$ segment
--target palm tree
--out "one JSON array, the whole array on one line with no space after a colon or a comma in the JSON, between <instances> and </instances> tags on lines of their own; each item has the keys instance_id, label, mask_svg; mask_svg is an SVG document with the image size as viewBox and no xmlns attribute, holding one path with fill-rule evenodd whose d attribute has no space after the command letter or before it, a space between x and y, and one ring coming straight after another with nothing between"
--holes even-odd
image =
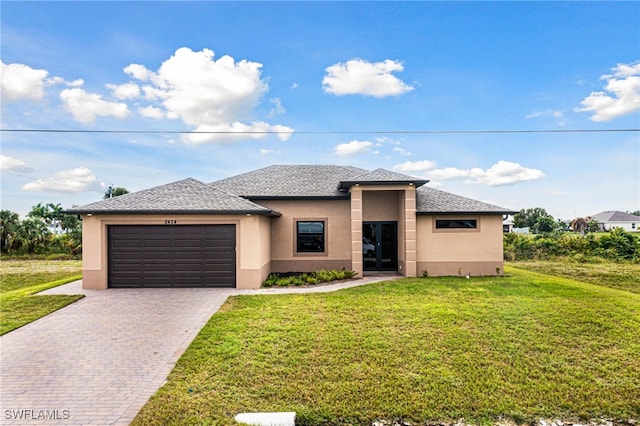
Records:
<instances>
[{"instance_id":1,"label":"palm tree","mask_svg":"<svg viewBox=\"0 0 640 426\"><path fill-rule=\"evenodd\" d=\"M0 228L1 232L0 249L3 252L9 252L12 250L17 237L20 224L19 216L17 213L7 210L1 210L0 215Z\"/></svg>"}]
</instances>

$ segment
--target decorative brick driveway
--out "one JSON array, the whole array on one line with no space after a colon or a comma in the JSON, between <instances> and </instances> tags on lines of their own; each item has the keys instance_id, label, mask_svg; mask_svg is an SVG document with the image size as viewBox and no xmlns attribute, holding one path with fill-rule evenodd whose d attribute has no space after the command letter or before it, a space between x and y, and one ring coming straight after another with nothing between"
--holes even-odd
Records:
<instances>
[{"instance_id":1,"label":"decorative brick driveway","mask_svg":"<svg viewBox=\"0 0 640 426\"><path fill-rule=\"evenodd\" d=\"M130 289L125 290L84 291L87 297L44 318L1 337L0 396L2 424L56 424L65 425L88 424L128 424L155 391L161 386L177 360L213 313L217 310L233 290L211 289ZM64 285L58 292L70 293ZM28 420L34 417L42 420Z\"/></svg>"},{"instance_id":2,"label":"decorative brick driveway","mask_svg":"<svg viewBox=\"0 0 640 426\"><path fill-rule=\"evenodd\" d=\"M80 290L80 281L49 290L43 294L86 294L85 298L26 326L0 337L0 424L99 425L128 424L147 401L162 384L178 359L208 320L231 294L262 294L330 291L395 277L373 277L343 283L313 288L253 290L215 289L136 289Z\"/></svg>"}]
</instances>

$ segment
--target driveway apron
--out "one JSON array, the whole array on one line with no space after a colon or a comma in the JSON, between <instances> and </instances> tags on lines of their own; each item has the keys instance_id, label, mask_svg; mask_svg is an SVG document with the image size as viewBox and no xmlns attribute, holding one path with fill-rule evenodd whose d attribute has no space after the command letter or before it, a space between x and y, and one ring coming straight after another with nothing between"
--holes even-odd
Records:
<instances>
[{"instance_id":1,"label":"driveway apron","mask_svg":"<svg viewBox=\"0 0 640 426\"><path fill-rule=\"evenodd\" d=\"M187 289L130 289L82 290L80 281L48 290L41 294L86 294L85 298L34 322L0 337L0 424L91 425L128 425L149 398L160 388L180 357L201 329L230 295L272 294L326 292L363 285L373 282L400 278L398 276L382 275L328 285L305 288L287 288L250 290L193 288Z\"/></svg>"}]
</instances>

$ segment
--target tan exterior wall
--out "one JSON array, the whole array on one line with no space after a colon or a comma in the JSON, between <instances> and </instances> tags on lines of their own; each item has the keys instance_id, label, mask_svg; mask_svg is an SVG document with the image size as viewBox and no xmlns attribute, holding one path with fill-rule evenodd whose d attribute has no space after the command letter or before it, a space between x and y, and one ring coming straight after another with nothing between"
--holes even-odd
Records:
<instances>
[{"instance_id":1,"label":"tan exterior wall","mask_svg":"<svg viewBox=\"0 0 640 426\"><path fill-rule=\"evenodd\" d=\"M465 275L469 273L473 275L497 275L496 267L503 271L503 248L502 215L468 215L424 216L417 216L417 273L428 272L429 276L454 275ZM459 229L435 230L435 219L476 219L479 227L473 230Z\"/></svg>"},{"instance_id":2,"label":"tan exterior wall","mask_svg":"<svg viewBox=\"0 0 640 426\"><path fill-rule=\"evenodd\" d=\"M309 272L320 269L345 268L352 268L350 235L351 229L349 200L261 200L259 203L281 213L280 217L271 218L271 272ZM296 222L301 220L323 220L325 224L325 251L321 253L297 253L296 246Z\"/></svg>"},{"instance_id":3,"label":"tan exterior wall","mask_svg":"<svg viewBox=\"0 0 640 426\"><path fill-rule=\"evenodd\" d=\"M107 225L164 225L166 220L172 220L178 225L236 224L236 288L259 288L262 282L267 276L270 270L271 246L271 235L270 218L260 215L107 215L82 216L83 224L83 288L90 289L106 289L108 284L107 276L108 266L108 252Z\"/></svg>"},{"instance_id":4,"label":"tan exterior wall","mask_svg":"<svg viewBox=\"0 0 640 426\"><path fill-rule=\"evenodd\" d=\"M363 221L398 221L401 216L401 206L399 200L402 194L400 191L375 191L366 186L362 186L363 190Z\"/></svg>"},{"instance_id":5,"label":"tan exterior wall","mask_svg":"<svg viewBox=\"0 0 640 426\"><path fill-rule=\"evenodd\" d=\"M351 189L353 199L354 190L362 194L362 213L363 221L396 221L398 225L397 232L398 264L398 272L409 277L416 276L416 197L415 186L411 185L362 185ZM359 251L359 256L362 257L361 246L361 236L360 234ZM357 256L354 250L353 257ZM362 229L362 223L360 223L360 229Z\"/></svg>"}]
</instances>

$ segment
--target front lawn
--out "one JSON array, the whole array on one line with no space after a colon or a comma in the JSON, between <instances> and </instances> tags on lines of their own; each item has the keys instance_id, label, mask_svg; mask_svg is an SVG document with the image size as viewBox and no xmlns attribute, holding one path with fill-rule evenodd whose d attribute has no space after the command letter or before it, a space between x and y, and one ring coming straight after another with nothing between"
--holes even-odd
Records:
<instances>
[{"instance_id":1,"label":"front lawn","mask_svg":"<svg viewBox=\"0 0 640 426\"><path fill-rule=\"evenodd\" d=\"M621 289L640 294L640 263L622 262L614 262L595 258L591 258L589 263L583 262L579 262L571 258L560 258L556 260L532 260L513 262L509 262L508 265L518 268L524 269L550 275L554 275L577 279L581 281L613 288Z\"/></svg>"},{"instance_id":2,"label":"front lawn","mask_svg":"<svg viewBox=\"0 0 640 426\"><path fill-rule=\"evenodd\" d=\"M230 298L218 314L214 315L179 361L167 381L135 418L134 424L234 424L232 417L240 412L297 411L297 424L368 425L376 419L401 419L416 424L450 423L461 419L473 423L485 423L507 418L521 423L543 418L571 420L600 418L625 420L640 419L640 295L510 268L505 277L403 279L324 294L240 296Z\"/></svg>"},{"instance_id":3,"label":"front lawn","mask_svg":"<svg viewBox=\"0 0 640 426\"><path fill-rule=\"evenodd\" d=\"M3 260L0 265L0 335L7 333L59 309L83 297L82 295L73 295L69 296L61 295L32 296L33 294L81 278L81 261L29 261Z\"/></svg>"}]
</instances>

